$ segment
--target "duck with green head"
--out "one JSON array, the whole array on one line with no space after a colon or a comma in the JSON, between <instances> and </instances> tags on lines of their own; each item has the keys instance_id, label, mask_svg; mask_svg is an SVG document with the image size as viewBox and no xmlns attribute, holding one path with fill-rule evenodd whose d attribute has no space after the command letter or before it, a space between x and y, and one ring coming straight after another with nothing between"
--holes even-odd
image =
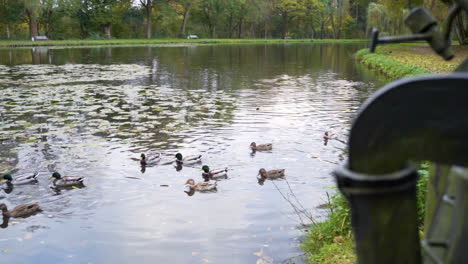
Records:
<instances>
[{"instance_id":1,"label":"duck with green head","mask_svg":"<svg viewBox=\"0 0 468 264\"><path fill-rule=\"evenodd\" d=\"M203 166L202 167L202 176L205 181L206 182L210 180L214 180L223 179L227 177L227 174L228 168L214 170L210 170L209 166L205 165Z\"/></svg>"},{"instance_id":2,"label":"duck with green head","mask_svg":"<svg viewBox=\"0 0 468 264\"><path fill-rule=\"evenodd\" d=\"M202 155L195 155L184 157L183 157L181 153L177 153L175 156L176 160L175 159L176 164L186 165L190 165L198 163L200 163Z\"/></svg>"},{"instance_id":3,"label":"duck with green head","mask_svg":"<svg viewBox=\"0 0 468 264\"><path fill-rule=\"evenodd\" d=\"M54 172L51 177L52 178L54 178L53 182L53 186L56 187L67 187L80 186L84 186L83 182L84 180L84 178L83 177L75 176L63 176L59 173L58 172Z\"/></svg>"},{"instance_id":4,"label":"duck with green head","mask_svg":"<svg viewBox=\"0 0 468 264\"><path fill-rule=\"evenodd\" d=\"M14 185L22 185L26 184L37 183L37 179L36 178L38 174L38 172L36 172L32 174L26 174L15 176L15 178L13 178L11 174L4 174L1 180L5 180L5 181L10 183Z\"/></svg>"},{"instance_id":5,"label":"duck with green head","mask_svg":"<svg viewBox=\"0 0 468 264\"><path fill-rule=\"evenodd\" d=\"M161 159L161 154L159 153L150 153L146 154L146 155L142 153L140 156L141 157L140 162L141 166L153 166L158 164Z\"/></svg>"}]
</instances>

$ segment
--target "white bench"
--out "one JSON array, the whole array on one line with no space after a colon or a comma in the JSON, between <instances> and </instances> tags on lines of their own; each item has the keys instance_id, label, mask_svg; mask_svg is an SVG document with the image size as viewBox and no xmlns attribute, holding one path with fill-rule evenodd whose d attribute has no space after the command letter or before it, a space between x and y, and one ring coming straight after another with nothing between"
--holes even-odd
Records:
<instances>
[{"instance_id":1,"label":"white bench","mask_svg":"<svg viewBox=\"0 0 468 264\"><path fill-rule=\"evenodd\" d=\"M200 38L196 35L189 35L188 34L187 39L198 39Z\"/></svg>"},{"instance_id":2,"label":"white bench","mask_svg":"<svg viewBox=\"0 0 468 264\"><path fill-rule=\"evenodd\" d=\"M33 41L37 41L48 40L47 36L35 36L37 37L33 37L32 40Z\"/></svg>"}]
</instances>

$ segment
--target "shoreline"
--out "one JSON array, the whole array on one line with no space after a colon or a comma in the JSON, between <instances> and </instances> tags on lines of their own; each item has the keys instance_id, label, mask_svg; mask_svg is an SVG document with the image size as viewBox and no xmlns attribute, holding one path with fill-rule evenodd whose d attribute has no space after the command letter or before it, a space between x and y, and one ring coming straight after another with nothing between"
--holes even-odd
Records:
<instances>
[{"instance_id":1,"label":"shoreline","mask_svg":"<svg viewBox=\"0 0 468 264\"><path fill-rule=\"evenodd\" d=\"M113 39L109 40L53 40L41 41L19 40L0 40L0 48L14 48L37 47L70 47L77 46L81 47L94 46L108 46L143 45L201 45L224 44L282 44L305 43L364 43L369 40L363 39L148 39Z\"/></svg>"}]
</instances>

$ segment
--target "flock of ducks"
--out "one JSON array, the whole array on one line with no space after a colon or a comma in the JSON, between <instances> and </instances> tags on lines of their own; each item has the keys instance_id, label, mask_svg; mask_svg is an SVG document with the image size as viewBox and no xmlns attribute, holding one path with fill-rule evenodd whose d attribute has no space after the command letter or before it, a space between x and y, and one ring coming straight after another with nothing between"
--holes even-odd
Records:
<instances>
[{"instance_id":1,"label":"flock of ducks","mask_svg":"<svg viewBox=\"0 0 468 264\"><path fill-rule=\"evenodd\" d=\"M227 177L228 168L218 169L212 169L207 165L203 165L201 168L203 181L197 183L194 179L188 179L185 183L186 188L185 192L189 195L193 195L195 191L202 192L211 192L217 190L217 180L226 179ZM192 166L201 163L202 155L184 156L180 153L176 153L174 161L165 162L161 162L162 157L160 153L151 153L147 154L141 154L140 159L140 163L142 167L142 171L144 172L147 166L165 165L172 164L179 170L180 170L182 166ZM258 177L259 183L267 179L275 179L284 177L285 173L285 169L268 170L262 169L259 170ZM257 145L255 142L251 142L250 147L253 152L260 151L272 151L272 144L261 144Z\"/></svg>"},{"instance_id":2,"label":"flock of ducks","mask_svg":"<svg viewBox=\"0 0 468 264\"><path fill-rule=\"evenodd\" d=\"M227 178L228 168L211 170L209 166L203 165L201 168L203 181L198 183L193 179L188 179L185 183L187 194L192 195L195 191L202 192L207 192L216 191L216 180ZM188 156L184 157L181 153L177 153L174 160L162 163L161 161L162 157L160 153L141 154L140 163L143 173L147 166L166 165L173 164L178 168L185 166L192 166L201 162L202 155ZM5 204L1 202L0 207L3 214L4 220L11 217L16 218L24 218L35 214L41 211L39 203L26 204L17 206L10 211ZM84 187L84 177L70 176L63 176L57 172L53 172L50 178L54 179L50 187L55 189L68 188L79 188ZM31 175L21 175L13 177L9 174L5 174L0 179L6 187L5 192L9 189L12 190L13 185L18 185L33 184L38 182L37 177L38 173L36 172ZM285 169L266 170L262 167L258 173L257 178L261 184L268 179L272 180L285 177ZM273 147L272 144L257 144L253 141L250 145L252 152L261 151L271 151ZM325 144L331 139L335 139L333 135L326 132L323 137Z\"/></svg>"},{"instance_id":3,"label":"flock of ducks","mask_svg":"<svg viewBox=\"0 0 468 264\"><path fill-rule=\"evenodd\" d=\"M193 179L188 179L185 184L187 194L192 195L195 191L202 192L207 192L216 191L216 180L227 178L228 168L214 170L204 164L201 168L203 181L198 183ZM175 160L163 163L161 162L162 156L160 153L149 153L140 155L140 163L143 172L146 167L152 166L173 164L177 167L186 166L192 166L201 162L202 155L187 156L185 157L180 153L175 154ZM0 209L3 214L3 218L25 218L42 211L38 203L25 204L17 206L10 211L5 204L1 202ZM85 178L74 176L63 176L58 172L55 172L49 177L53 179L50 187L56 189L80 188L85 187L84 182ZM33 184L38 183L37 177L38 172L26 175L19 175L14 177L10 174L6 174L1 177L0 181L4 187L6 193L8 189L12 190L13 186L18 185ZM270 170L268 171L262 168L257 175L259 180L275 179L285 176L285 169ZM251 151L272 151L272 144L257 144L253 141L250 145Z\"/></svg>"},{"instance_id":4,"label":"flock of ducks","mask_svg":"<svg viewBox=\"0 0 468 264\"><path fill-rule=\"evenodd\" d=\"M7 206L3 203L0 204L0 209L3 215L4 221L11 217L16 218L25 218L35 214L41 211L39 203L26 204L17 206L11 210L8 210ZM37 176L39 172L34 172L36 173L24 175L20 175L13 178L11 174L6 174L1 177L0 180L5 187L3 190L8 193L13 189L13 186L21 185L32 184L38 183ZM67 176L62 176L59 172L54 172L50 178L54 178L50 187L55 189L66 188L84 187L83 183L84 179L83 177Z\"/></svg>"}]
</instances>

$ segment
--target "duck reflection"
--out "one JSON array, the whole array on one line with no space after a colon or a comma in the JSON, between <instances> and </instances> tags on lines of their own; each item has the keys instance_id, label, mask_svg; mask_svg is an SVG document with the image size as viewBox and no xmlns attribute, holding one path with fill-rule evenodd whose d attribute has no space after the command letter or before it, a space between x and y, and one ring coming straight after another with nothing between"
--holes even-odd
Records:
<instances>
[{"instance_id":1,"label":"duck reflection","mask_svg":"<svg viewBox=\"0 0 468 264\"><path fill-rule=\"evenodd\" d=\"M0 228L7 228L9 223L9 219L10 217L4 215L3 217L3 221L1 225L0 224Z\"/></svg>"},{"instance_id":2,"label":"duck reflection","mask_svg":"<svg viewBox=\"0 0 468 264\"><path fill-rule=\"evenodd\" d=\"M6 187L2 188L4 192L8 194L12 192L14 188L14 186L11 182L7 182L3 185Z\"/></svg>"}]
</instances>

